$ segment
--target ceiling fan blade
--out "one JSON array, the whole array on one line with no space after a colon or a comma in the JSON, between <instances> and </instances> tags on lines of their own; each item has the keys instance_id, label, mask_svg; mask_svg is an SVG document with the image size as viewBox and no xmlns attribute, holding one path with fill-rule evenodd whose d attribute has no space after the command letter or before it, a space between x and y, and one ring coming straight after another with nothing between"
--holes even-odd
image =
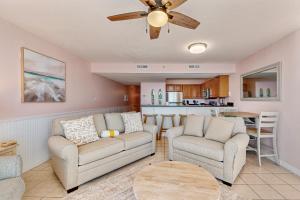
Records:
<instances>
[{"instance_id":1,"label":"ceiling fan blade","mask_svg":"<svg viewBox=\"0 0 300 200\"><path fill-rule=\"evenodd\" d=\"M178 7L187 1L188 0L168 0L168 2L166 4L167 9L170 10L174 9Z\"/></svg>"},{"instance_id":2,"label":"ceiling fan blade","mask_svg":"<svg viewBox=\"0 0 300 200\"><path fill-rule=\"evenodd\" d=\"M150 25L150 39L152 40L153 39L157 39L159 37L161 29L161 27L154 27Z\"/></svg>"},{"instance_id":3,"label":"ceiling fan blade","mask_svg":"<svg viewBox=\"0 0 300 200\"><path fill-rule=\"evenodd\" d=\"M140 2L142 2L145 6L154 7L156 5L155 0L140 0Z\"/></svg>"},{"instance_id":4,"label":"ceiling fan blade","mask_svg":"<svg viewBox=\"0 0 300 200\"><path fill-rule=\"evenodd\" d=\"M170 15L169 22L176 25L191 29L195 29L199 26L200 22L192 18L180 13L172 11L171 10L168 14Z\"/></svg>"},{"instance_id":5,"label":"ceiling fan blade","mask_svg":"<svg viewBox=\"0 0 300 200\"><path fill-rule=\"evenodd\" d=\"M121 14L107 17L110 21L118 21L127 20L136 19L140 18L145 17L149 14L148 13L144 11L136 11L138 12L133 12Z\"/></svg>"}]
</instances>

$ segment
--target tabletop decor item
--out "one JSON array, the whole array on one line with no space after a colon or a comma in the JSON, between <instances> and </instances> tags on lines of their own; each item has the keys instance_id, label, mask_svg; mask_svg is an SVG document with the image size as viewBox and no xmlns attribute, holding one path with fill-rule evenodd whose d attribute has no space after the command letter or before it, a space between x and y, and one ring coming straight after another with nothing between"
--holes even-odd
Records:
<instances>
[{"instance_id":1,"label":"tabletop decor item","mask_svg":"<svg viewBox=\"0 0 300 200\"><path fill-rule=\"evenodd\" d=\"M154 105L155 103L155 93L153 88L151 91L151 104Z\"/></svg>"},{"instance_id":2,"label":"tabletop decor item","mask_svg":"<svg viewBox=\"0 0 300 200\"><path fill-rule=\"evenodd\" d=\"M66 92L66 85L65 81L66 73L66 66L64 62L58 60L48 56L39 53L26 48L21 48L21 56L22 78L22 102L30 103L37 102L41 103L46 102L65 102Z\"/></svg>"},{"instance_id":3,"label":"tabletop decor item","mask_svg":"<svg viewBox=\"0 0 300 200\"><path fill-rule=\"evenodd\" d=\"M158 101L159 105L162 105L162 101L163 97L162 91L163 90L159 89L158 94Z\"/></svg>"},{"instance_id":4,"label":"tabletop decor item","mask_svg":"<svg viewBox=\"0 0 300 200\"><path fill-rule=\"evenodd\" d=\"M0 156L9 156L16 155L17 141L13 140L8 140L10 141L1 141L0 144Z\"/></svg>"}]
</instances>

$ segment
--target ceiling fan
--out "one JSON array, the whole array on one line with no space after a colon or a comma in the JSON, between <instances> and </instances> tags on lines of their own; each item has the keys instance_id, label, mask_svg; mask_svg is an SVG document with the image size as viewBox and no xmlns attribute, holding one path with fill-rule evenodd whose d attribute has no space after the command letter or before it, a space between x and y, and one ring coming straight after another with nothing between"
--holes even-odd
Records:
<instances>
[{"instance_id":1,"label":"ceiling fan","mask_svg":"<svg viewBox=\"0 0 300 200\"><path fill-rule=\"evenodd\" d=\"M187 28L191 29L195 29L199 26L200 22L192 18L180 13L171 10L175 9L187 1L188 0L140 0L145 6L149 7L148 12L142 11L133 12L116 15L107 17L110 21L118 21L136 19L140 18L147 17L147 22L149 23L150 35L150 39L157 39L160 34L161 28L169 22L170 23Z\"/></svg>"}]
</instances>

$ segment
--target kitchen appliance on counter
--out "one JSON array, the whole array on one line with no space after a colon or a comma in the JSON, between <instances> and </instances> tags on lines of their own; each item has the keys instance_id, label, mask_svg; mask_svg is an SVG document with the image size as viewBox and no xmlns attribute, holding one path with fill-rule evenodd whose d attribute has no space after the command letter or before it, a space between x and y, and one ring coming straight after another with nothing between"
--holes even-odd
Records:
<instances>
[{"instance_id":1,"label":"kitchen appliance on counter","mask_svg":"<svg viewBox=\"0 0 300 200\"><path fill-rule=\"evenodd\" d=\"M183 93L181 92L167 92L166 98L167 104L172 105L172 104L181 105L183 101Z\"/></svg>"}]
</instances>

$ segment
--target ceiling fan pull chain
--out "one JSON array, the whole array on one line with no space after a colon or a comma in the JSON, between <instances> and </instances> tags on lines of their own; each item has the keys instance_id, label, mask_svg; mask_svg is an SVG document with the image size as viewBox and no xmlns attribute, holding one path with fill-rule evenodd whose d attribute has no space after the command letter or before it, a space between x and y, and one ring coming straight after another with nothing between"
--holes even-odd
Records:
<instances>
[{"instance_id":1,"label":"ceiling fan pull chain","mask_svg":"<svg viewBox=\"0 0 300 200\"><path fill-rule=\"evenodd\" d=\"M146 34L148 34L148 24L147 17L145 21L145 26Z\"/></svg>"}]
</instances>

